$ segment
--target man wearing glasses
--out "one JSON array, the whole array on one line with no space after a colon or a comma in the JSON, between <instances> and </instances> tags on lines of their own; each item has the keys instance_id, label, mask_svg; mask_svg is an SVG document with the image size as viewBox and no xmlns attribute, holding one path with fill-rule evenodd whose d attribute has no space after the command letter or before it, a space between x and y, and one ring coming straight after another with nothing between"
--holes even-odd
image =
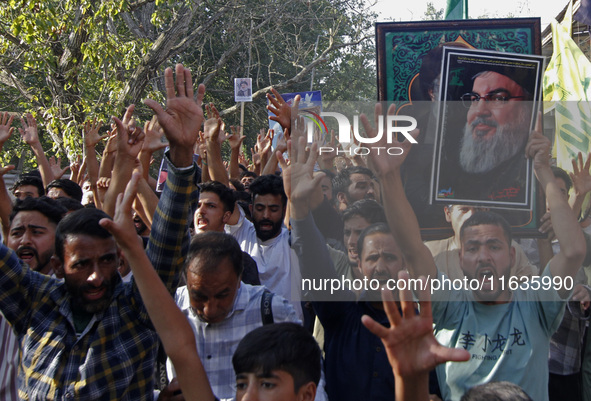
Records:
<instances>
[{"instance_id":1,"label":"man wearing glasses","mask_svg":"<svg viewBox=\"0 0 591 401\"><path fill-rule=\"evenodd\" d=\"M528 138L531 114L527 112L528 102L520 102L527 98L527 91L509 77L493 71L485 71L476 75L474 80L473 91L462 96L462 102L469 108L459 158L460 164L463 170L468 173L486 173L517 155L521 155Z\"/></svg>"}]
</instances>

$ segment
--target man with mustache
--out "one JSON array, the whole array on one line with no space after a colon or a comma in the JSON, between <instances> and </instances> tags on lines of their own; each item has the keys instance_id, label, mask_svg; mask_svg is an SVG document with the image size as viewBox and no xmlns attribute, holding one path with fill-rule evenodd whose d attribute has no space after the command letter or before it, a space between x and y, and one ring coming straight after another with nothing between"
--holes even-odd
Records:
<instances>
[{"instance_id":1,"label":"man with mustache","mask_svg":"<svg viewBox=\"0 0 591 401\"><path fill-rule=\"evenodd\" d=\"M478 72L473 78L473 87L471 91L460 96L463 106L468 109L466 120L459 145L456 164L445 159L454 159L456 144L444 144L443 163L450 163L447 168L441 171L438 186L439 190L444 189L449 197L457 199L496 201L524 201L527 183L527 167L523 154L530 132L532 115L531 94L518 81L523 84L523 80L517 78L513 79L503 73L503 69Z\"/></svg>"},{"instance_id":2,"label":"man with mustache","mask_svg":"<svg viewBox=\"0 0 591 401\"><path fill-rule=\"evenodd\" d=\"M55 230L66 210L54 200L45 196L39 197L26 197L16 202L11 213L11 223L7 240L7 246L16 252L19 258L28 264L31 269L50 276L52 272L50 261L54 252ZM0 359L0 371L6 372L0 379L0 399L16 399L18 394L17 385L17 371L19 360L17 339L10 326L1 313L0 316L0 349L4 350Z\"/></svg>"},{"instance_id":3,"label":"man with mustache","mask_svg":"<svg viewBox=\"0 0 591 401\"><path fill-rule=\"evenodd\" d=\"M249 189L252 196L251 212L252 222L248 221L240 207L236 208L226 227L226 231L235 237L244 252L248 253L257 263L260 282L276 294L280 295L291 302L299 317L302 318L302 312L300 303L299 280L300 276L297 258L291 248L289 240L289 232L283 223L286 213L287 197L284 191L282 178L274 175L263 175L254 180L251 184Z\"/></svg>"},{"instance_id":4,"label":"man with mustache","mask_svg":"<svg viewBox=\"0 0 591 401\"><path fill-rule=\"evenodd\" d=\"M363 199L375 199L379 204L380 200L379 194L373 173L367 168L360 166L355 166L343 169L332 179L333 191L333 196L338 210L343 210L356 201Z\"/></svg>"},{"instance_id":5,"label":"man with mustache","mask_svg":"<svg viewBox=\"0 0 591 401\"><path fill-rule=\"evenodd\" d=\"M31 269L47 275L52 273L50 260L54 253L55 230L57 225L67 210L52 199L44 196L40 198L27 197L23 200L18 200L13 209L10 219L11 223L7 240L7 246L16 252L18 257L29 265Z\"/></svg>"}]
</instances>

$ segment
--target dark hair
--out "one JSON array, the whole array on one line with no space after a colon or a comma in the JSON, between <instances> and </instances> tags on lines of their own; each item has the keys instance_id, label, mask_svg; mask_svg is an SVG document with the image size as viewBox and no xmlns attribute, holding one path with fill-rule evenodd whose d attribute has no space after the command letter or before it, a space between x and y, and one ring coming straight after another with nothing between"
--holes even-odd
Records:
<instances>
[{"instance_id":1,"label":"dark hair","mask_svg":"<svg viewBox=\"0 0 591 401\"><path fill-rule=\"evenodd\" d=\"M332 184L332 180L336 175L335 173L327 169L322 169L318 171L325 173L325 176L329 178L331 181Z\"/></svg>"},{"instance_id":2,"label":"dark hair","mask_svg":"<svg viewBox=\"0 0 591 401\"><path fill-rule=\"evenodd\" d=\"M387 234L392 235L390 228L386 223L381 222L372 224L364 229L360 234L358 240L357 245L357 249L360 260L363 249L363 244L366 237L378 233Z\"/></svg>"},{"instance_id":3,"label":"dark hair","mask_svg":"<svg viewBox=\"0 0 591 401\"><path fill-rule=\"evenodd\" d=\"M199 185L200 193L208 192L215 193L219 198L223 206L224 211L228 211L232 213L234 211L235 201L234 191L223 184L217 181L208 181L210 182L203 183Z\"/></svg>"},{"instance_id":4,"label":"dark hair","mask_svg":"<svg viewBox=\"0 0 591 401\"><path fill-rule=\"evenodd\" d=\"M231 179L229 180L236 192L244 192L244 185L237 179Z\"/></svg>"},{"instance_id":5,"label":"dark hair","mask_svg":"<svg viewBox=\"0 0 591 401\"><path fill-rule=\"evenodd\" d=\"M226 258L230 260L237 276L241 276L243 267L242 260L242 251L236 239L231 235L225 233L209 231L195 235L191 241L188 253L186 258L185 267L188 268L193 260L197 257L202 262L201 267L207 272L216 271L220 261Z\"/></svg>"},{"instance_id":6,"label":"dark hair","mask_svg":"<svg viewBox=\"0 0 591 401\"><path fill-rule=\"evenodd\" d=\"M568 173L566 171L559 167L555 166L551 166L551 169L555 178L558 178L563 180L566 186L567 194L568 194L573 185L572 180Z\"/></svg>"},{"instance_id":7,"label":"dark hair","mask_svg":"<svg viewBox=\"0 0 591 401\"><path fill-rule=\"evenodd\" d=\"M37 188L39 196L45 195L45 191L42 180L36 176L30 175L23 175L15 182L12 188L13 195L17 189L22 186L29 185L34 186Z\"/></svg>"},{"instance_id":8,"label":"dark hair","mask_svg":"<svg viewBox=\"0 0 591 401\"><path fill-rule=\"evenodd\" d=\"M247 171L242 171L240 174L240 179L244 178L242 177L247 177L258 178L258 174L257 174L254 172L246 170Z\"/></svg>"},{"instance_id":9,"label":"dark hair","mask_svg":"<svg viewBox=\"0 0 591 401\"><path fill-rule=\"evenodd\" d=\"M274 175L264 175L255 179L250 185L249 190L251 194L254 203L255 196L260 195L281 195L283 207L285 208L287 204L287 197L284 190L283 181L281 177Z\"/></svg>"},{"instance_id":10,"label":"dark hair","mask_svg":"<svg viewBox=\"0 0 591 401\"><path fill-rule=\"evenodd\" d=\"M359 216L365 219L369 224L380 223L386 223L386 218L383 206L373 199L362 199L355 202L349 206L343 211L342 216L343 223L356 216Z\"/></svg>"},{"instance_id":11,"label":"dark hair","mask_svg":"<svg viewBox=\"0 0 591 401\"><path fill-rule=\"evenodd\" d=\"M366 167L358 166L354 166L352 167L348 167L342 170L332 179L333 193L333 198L336 199L338 193L344 193L348 198L348 193L347 189L351 184L351 180L350 178L352 174L361 174L366 175L373 179L375 178L372 171Z\"/></svg>"},{"instance_id":12,"label":"dark hair","mask_svg":"<svg viewBox=\"0 0 591 401\"><path fill-rule=\"evenodd\" d=\"M295 323L287 322L261 326L247 334L240 342L232 358L232 363L236 374L255 372L264 375L269 375L274 370L283 370L292 376L294 384L294 394L303 386L310 382L319 383L321 371L321 351L314 337L303 327Z\"/></svg>"},{"instance_id":13,"label":"dark hair","mask_svg":"<svg viewBox=\"0 0 591 401\"><path fill-rule=\"evenodd\" d=\"M511 228L505 219L500 215L493 212L483 211L477 211L463 223L460 232L460 239L463 243L464 233L465 229L469 227L483 225L494 225L498 226L502 228L505 236L510 247L512 240Z\"/></svg>"},{"instance_id":14,"label":"dark hair","mask_svg":"<svg viewBox=\"0 0 591 401\"><path fill-rule=\"evenodd\" d=\"M64 207L60 205L57 201L45 196L37 198L28 197L22 200L17 200L10 215L10 220L11 224L17 214L22 211L36 211L49 218L47 219L57 225L67 211Z\"/></svg>"},{"instance_id":15,"label":"dark hair","mask_svg":"<svg viewBox=\"0 0 591 401\"><path fill-rule=\"evenodd\" d=\"M61 197L56 199L56 201L70 212L71 212L84 208L85 206L83 205L78 201L72 198L69 198Z\"/></svg>"},{"instance_id":16,"label":"dark hair","mask_svg":"<svg viewBox=\"0 0 591 401\"><path fill-rule=\"evenodd\" d=\"M65 216L60 222L57 227L55 237L55 254L59 259L63 261L64 253L64 244L68 235L84 235L104 239L112 237L110 233L99 225L99 221L103 218L110 218L104 211L94 208L83 208Z\"/></svg>"},{"instance_id":17,"label":"dark hair","mask_svg":"<svg viewBox=\"0 0 591 401\"><path fill-rule=\"evenodd\" d=\"M63 190L68 196L81 202L82 200L83 191L79 185L73 181L68 179L57 179L50 182L47 186L47 191L52 188L58 188Z\"/></svg>"},{"instance_id":18,"label":"dark hair","mask_svg":"<svg viewBox=\"0 0 591 401\"><path fill-rule=\"evenodd\" d=\"M533 401L522 388L513 383L505 381L501 381L499 382L490 382L473 387L467 390L462 397L460 401Z\"/></svg>"}]
</instances>

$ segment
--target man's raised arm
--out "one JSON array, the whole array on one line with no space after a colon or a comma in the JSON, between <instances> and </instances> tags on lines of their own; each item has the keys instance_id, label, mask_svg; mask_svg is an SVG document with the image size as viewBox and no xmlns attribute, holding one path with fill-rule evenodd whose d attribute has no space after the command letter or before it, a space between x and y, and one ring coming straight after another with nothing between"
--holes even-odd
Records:
<instances>
[{"instance_id":1,"label":"man's raised arm","mask_svg":"<svg viewBox=\"0 0 591 401\"><path fill-rule=\"evenodd\" d=\"M555 235L560 244L560 251L549 262L550 270L553 277L574 277L581 267L586 251L585 239L574 213L570 207L566 198L561 192L550 167L550 141L540 133L539 125L531 135L526 148L526 155L533 159L535 174L545 193L547 202L550 212L551 220ZM563 298L568 295L563 289L560 294Z\"/></svg>"},{"instance_id":2,"label":"man's raised arm","mask_svg":"<svg viewBox=\"0 0 591 401\"><path fill-rule=\"evenodd\" d=\"M197 187L192 183L196 168L193 161L193 150L203 119L202 101L205 91L204 85L199 85L195 100L190 70L179 64L176 67L176 86L171 68L165 69L165 84L167 95L166 110L158 103L150 99L145 99L145 104L154 111L169 143L170 149L165 156L169 164L169 174L153 220L147 252L152 263L169 290L173 292L178 284L178 273L184 262L184 258L188 250L189 242L188 228L191 202L197 201Z\"/></svg>"},{"instance_id":3,"label":"man's raised arm","mask_svg":"<svg viewBox=\"0 0 591 401\"><path fill-rule=\"evenodd\" d=\"M401 166L411 148L409 141L399 142L394 139L393 144L387 144L386 126L384 129L384 134L376 146L388 147L393 146L403 148L403 153L394 157L386 152L370 152L370 166L380 180L382 199L388 223L404 255L407 267L412 277L416 278L422 275L426 276L435 277L437 269L429 249L422 243L418 221L411 206L406 197L400 173ZM368 138L377 137L377 131L369 122L366 116L362 114L361 118ZM378 127L378 118L382 113L381 104L377 103L375 110L375 127ZM392 104L388 111L388 115L394 115L395 108Z\"/></svg>"}]
</instances>

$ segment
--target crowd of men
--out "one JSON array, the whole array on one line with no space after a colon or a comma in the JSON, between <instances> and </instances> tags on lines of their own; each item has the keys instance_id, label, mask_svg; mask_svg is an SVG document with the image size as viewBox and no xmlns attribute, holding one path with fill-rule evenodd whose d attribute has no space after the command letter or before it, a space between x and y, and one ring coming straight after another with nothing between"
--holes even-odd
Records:
<instances>
[{"instance_id":1,"label":"crowd of men","mask_svg":"<svg viewBox=\"0 0 591 401\"><path fill-rule=\"evenodd\" d=\"M590 157L574 159L571 175L550 164L550 142L538 126L532 132L512 122L524 90L508 76L484 71L475 77L462 149L470 148L472 161L458 160L462 166L494 159L495 145L510 136L515 144L510 157L530 159L547 207L539 228L546 238L514 239L508 222L489 208L451 203L440 208L454 234L449 238L424 243L414 209L407 199L401 169L413 146L408 140L393 143L405 151L396 157L383 152L350 159L336 152L319 157L317 143L308 143L296 122L298 98L290 105L274 90L268 95L270 112L284 131L273 144L273 131L259 135L250 162L241 151L244 138L235 127L226 135L223 119L213 105L203 105L204 85L194 88L190 71L181 65L165 70L166 106L146 99L155 117L142 128L133 116L132 104L121 119L114 117L111 131L102 136L100 123L90 122L84 126L85 160L71 164L69 180L57 160L48 159L40 144L36 121L30 114L21 119L20 136L34 150L39 170L22 174L10 190L2 178L13 166L0 168L0 213L4 242L0 249L0 400L211 400L215 399L332 400L481 400L591 400L591 347L586 342L591 292L584 266L591 264L585 235L578 221L584 197L591 190ZM152 155L166 146L167 178L161 193L148 171ZM480 285L429 292L429 284L465 278ZM5 112L0 120L0 146L14 133L13 117ZM378 126L361 117L368 138L377 136ZM509 286L510 281L554 283L549 286ZM232 151L226 164L222 157L221 144L227 140ZM360 288L346 283L370 281L380 285ZM337 282L344 284L338 288L303 284ZM427 286L410 291L411 281Z\"/></svg>"}]
</instances>

